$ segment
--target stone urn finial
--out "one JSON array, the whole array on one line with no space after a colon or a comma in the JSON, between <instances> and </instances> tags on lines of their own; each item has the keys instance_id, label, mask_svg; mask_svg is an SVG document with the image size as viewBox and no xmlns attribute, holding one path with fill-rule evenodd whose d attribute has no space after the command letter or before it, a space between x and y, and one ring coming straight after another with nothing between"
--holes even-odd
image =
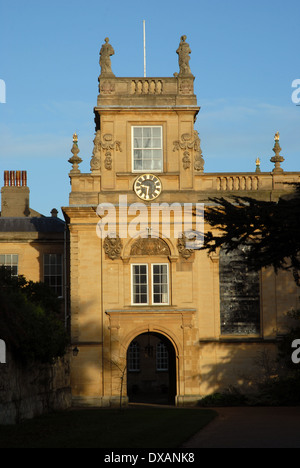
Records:
<instances>
[{"instance_id":1,"label":"stone urn finial","mask_svg":"<svg viewBox=\"0 0 300 468\"><path fill-rule=\"evenodd\" d=\"M273 169L273 173L283 173L284 171L281 166L281 163L285 161L285 159L284 157L280 155L280 153L282 149L279 144L280 136L279 132L277 132L274 137L275 143L273 150L275 154L275 156L271 158L271 160L270 161L275 164L275 168Z\"/></svg>"},{"instance_id":2,"label":"stone urn finial","mask_svg":"<svg viewBox=\"0 0 300 468\"><path fill-rule=\"evenodd\" d=\"M78 155L78 154L80 151L78 147L78 137L76 133L74 133L73 136L73 145L71 151L73 155L68 161L71 165L72 163L72 168L71 173L80 173L79 166L79 165L82 161L82 160Z\"/></svg>"},{"instance_id":3,"label":"stone urn finial","mask_svg":"<svg viewBox=\"0 0 300 468\"><path fill-rule=\"evenodd\" d=\"M257 158L256 161L256 173L260 173L261 171L261 162L260 158Z\"/></svg>"}]
</instances>

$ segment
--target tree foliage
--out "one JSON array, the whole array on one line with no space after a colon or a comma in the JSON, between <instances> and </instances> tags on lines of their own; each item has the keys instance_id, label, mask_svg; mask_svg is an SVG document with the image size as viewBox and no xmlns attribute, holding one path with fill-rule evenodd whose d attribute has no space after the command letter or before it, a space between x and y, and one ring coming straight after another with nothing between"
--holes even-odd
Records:
<instances>
[{"instance_id":1,"label":"tree foliage","mask_svg":"<svg viewBox=\"0 0 300 468\"><path fill-rule=\"evenodd\" d=\"M61 304L59 299L55 296L46 284L28 281L22 276L16 277L12 277L9 270L2 268L0 271L0 338L4 340L8 348L17 360L26 363L32 361L37 361L43 363L52 363L55 359L64 355L68 344L68 336L61 318Z\"/></svg>"},{"instance_id":2,"label":"tree foliage","mask_svg":"<svg viewBox=\"0 0 300 468\"><path fill-rule=\"evenodd\" d=\"M281 269L293 271L296 283L300 286L300 263L299 259L300 243L300 184L293 184L295 189L290 195L280 198L278 202L261 201L248 197L234 197L232 201L222 198L211 198L212 206L207 207L205 211L205 220L213 229L205 234L203 249L213 252L222 246L228 253L243 245L249 246L248 253L249 266L256 270L271 266L277 271Z\"/></svg>"}]
</instances>

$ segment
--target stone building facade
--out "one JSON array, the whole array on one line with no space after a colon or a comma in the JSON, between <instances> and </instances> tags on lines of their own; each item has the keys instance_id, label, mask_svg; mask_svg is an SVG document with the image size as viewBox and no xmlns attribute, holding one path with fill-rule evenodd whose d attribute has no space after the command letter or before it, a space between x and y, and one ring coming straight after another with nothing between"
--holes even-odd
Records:
<instances>
[{"instance_id":1,"label":"stone building facade","mask_svg":"<svg viewBox=\"0 0 300 468\"><path fill-rule=\"evenodd\" d=\"M124 401L143 401L150 398L154 401L166 401L181 405L197 402L202 397L230 386L250 388L256 376L255 357L264 350L275 352L278 335L286 330L285 312L292 307L297 307L299 293L291 276L282 272L277 275L270 268L252 276L245 269L245 254L242 250L231 257L221 253L209 256L205 251L197 250L203 231L203 210L211 197L243 195L263 200L275 200L292 189L288 183L300 181L300 173L284 172L278 133L275 137L273 172L261 173L259 160L253 173L206 173L199 135L194 125L200 109L194 91L194 79L189 66L190 48L183 35L178 49L179 71L172 77L115 77L110 61L114 51L107 37L100 53L99 95L94 109L95 121L94 146L89 173L81 173L78 138L74 135L70 170L71 191L68 205L63 211L68 228L70 248L70 304L72 345L78 354L72 358L71 379L74 402L104 406L118 404L121 394Z\"/></svg>"},{"instance_id":2,"label":"stone building facade","mask_svg":"<svg viewBox=\"0 0 300 468\"><path fill-rule=\"evenodd\" d=\"M65 289L67 284L65 242L65 222L58 217L58 212L54 207L49 216L44 216L30 207L30 190L27 184L27 171L4 171L4 184L1 190L0 240L0 266L11 267L13 275L24 275L28 280L45 282L61 297L66 297Z\"/></svg>"}]
</instances>

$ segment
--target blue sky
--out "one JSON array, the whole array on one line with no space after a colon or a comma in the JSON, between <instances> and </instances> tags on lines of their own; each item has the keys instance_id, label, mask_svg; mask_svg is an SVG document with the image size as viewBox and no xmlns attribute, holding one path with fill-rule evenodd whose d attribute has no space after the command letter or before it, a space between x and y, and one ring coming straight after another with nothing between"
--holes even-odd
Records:
<instances>
[{"instance_id":1,"label":"blue sky","mask_svg":"<svg viewBox=\"0 0 300 468\"><path fill-rule=\"evenodd\" d=\"M93 109L97 102L100 47L108 35L115 51L112 61L112 69L116 76L143 76L143 19L146 24L147 76L170 76L179 71L176 51L181 35L185 34L192 51L190 65L195 78L195 90L201 110L195 126L200 135L206 172L254 171L256 158L261 157L263 171L271 171L273 166L271 162L274 134L279 130L285 171L300 171L300 109L291 100L293 80L300 79L299 36L300 0L254 0L250 1L240 0L154 0L150 2L115 0L59 0L12 0L8 1L0 0L0 78L6 83L6 104L0 103L0 185L3 186L3 170L27 170L31 196L31 207L47 216L53 207L68 206L70 164L69 160L73 132L78 132L82 172L88 172L94 137L94 118Z\"/></svg>"}]
</instances>

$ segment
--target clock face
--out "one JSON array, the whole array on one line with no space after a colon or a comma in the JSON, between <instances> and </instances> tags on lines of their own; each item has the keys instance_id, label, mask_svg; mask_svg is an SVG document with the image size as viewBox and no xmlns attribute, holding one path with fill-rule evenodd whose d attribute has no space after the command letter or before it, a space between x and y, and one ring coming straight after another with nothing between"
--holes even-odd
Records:
<instances>
[{"instance_id":1,"label":"clock face","mask_svg":"<svg viewBox=\"0 0 300 468\"><path fill-rule=\"evenodd\" d=\"M162 185L160 180L157 176L150 174L146 174L139 176L134 185L134 190L138 197L146 201L150 201L156 199L161 193L162 189Z\"/></svg>"}]
</instances>

